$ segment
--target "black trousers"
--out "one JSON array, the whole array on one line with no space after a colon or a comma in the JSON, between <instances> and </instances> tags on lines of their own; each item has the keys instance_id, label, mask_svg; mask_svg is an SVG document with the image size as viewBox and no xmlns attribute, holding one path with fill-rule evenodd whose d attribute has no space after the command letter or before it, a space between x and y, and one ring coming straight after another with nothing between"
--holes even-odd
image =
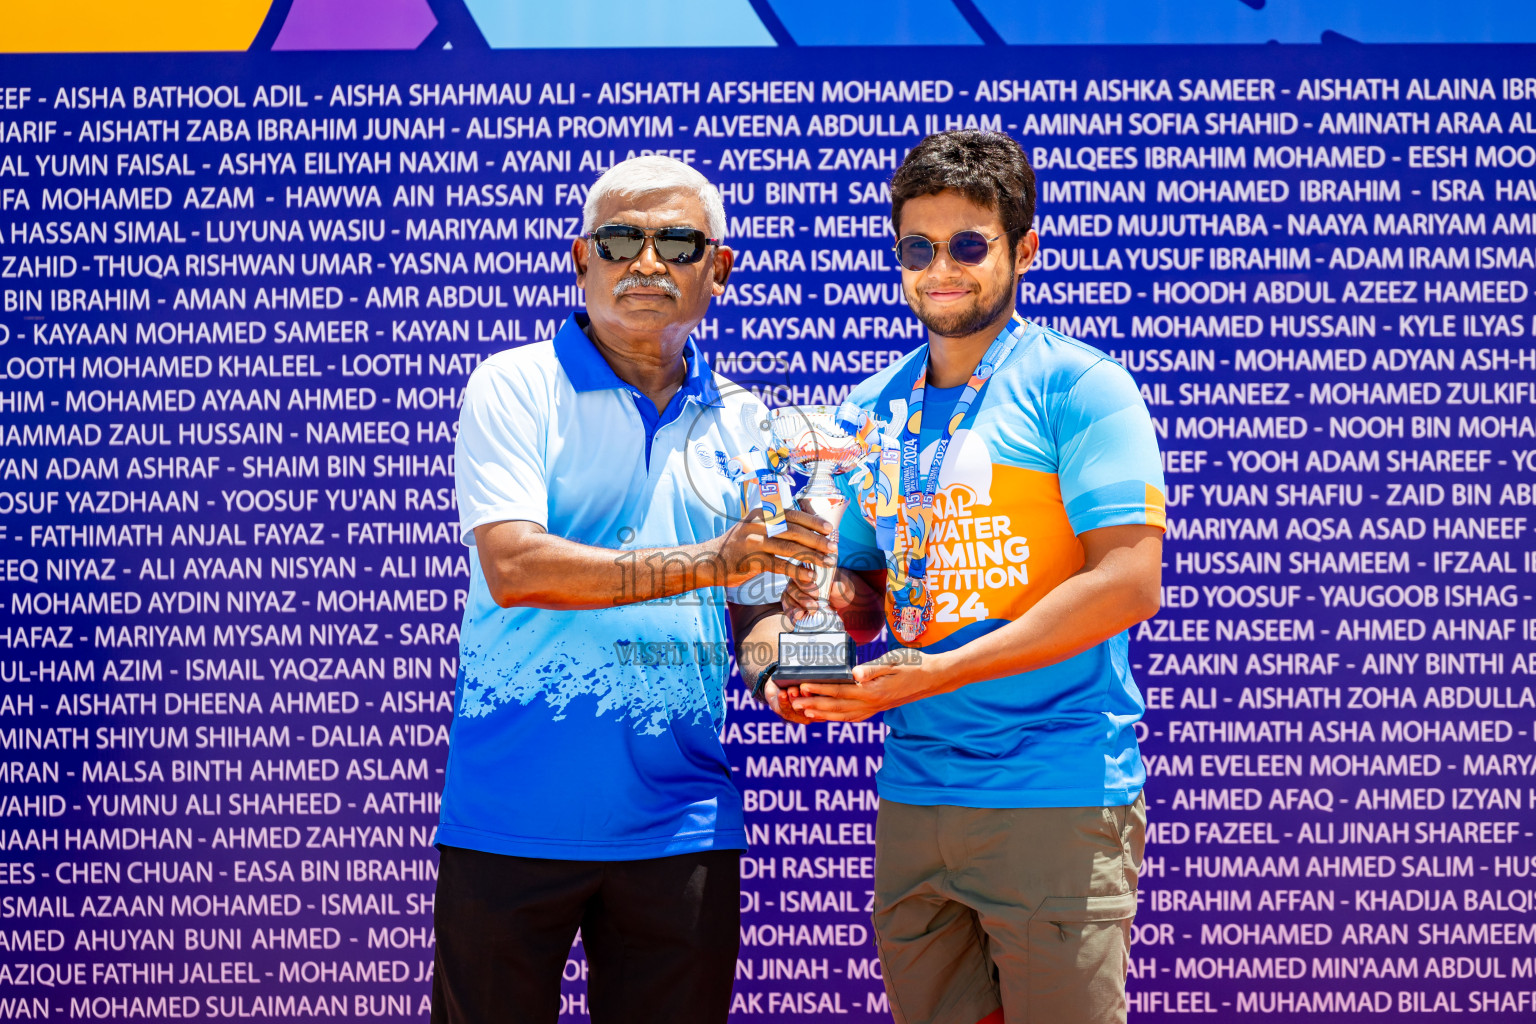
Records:
<instances>
[{"instance_id":1,"label":"black trousers","mask_svg":"<svg viewBox=\"0 0 1536 1024\"><path fill-rule=\"evenodd\" d=\"M729 1010L739 942L740 850L718 850L654 859L614 862L550 860L507 856L444 846L441 851L434 917L436 942L431 1024L553 1024L559 1016L562 974L579 926L588 964L587 1006L594 1024L725 1024Z\"/></svg>"}]
</instances>

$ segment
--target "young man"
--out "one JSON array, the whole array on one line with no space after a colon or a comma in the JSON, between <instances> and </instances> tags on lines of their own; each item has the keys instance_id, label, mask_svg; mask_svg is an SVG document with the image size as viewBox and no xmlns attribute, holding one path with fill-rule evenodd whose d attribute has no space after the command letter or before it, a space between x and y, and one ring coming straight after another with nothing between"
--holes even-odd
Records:
<instances>
[{"instance_id":1,"label":"young man","mask_svg":"<svg viewBox=\"0 0 1536 1024\"><path fill-rule=\"evenodd\" d=\"M901 1024L1124 1021L1124 981L1144 835L1143 767L1132 728L1145 709L1128 664L1126 628L1158 611L1164 499L1159 457L1149 417L1131 377L1100 352L1018 317L1017 282L1035 257L1034 175L1019 144L1002 134L958 130L929 137L911 152L892 180L892 213L906 299L929 330L929 344L855 388L849 400L895 426L902 443L881 484L850 495L864 512L842 520L837 601L856 640L868 640L886 619L903 646L855 670L855 685L808 684L774 696L787 714L815 720L860 720L880 711L891 730L879 779L875 924L892 1011ZM793 583L784 598L791 610L807 604L803 588Z\"/></svg>"},{"instance_id":2,"label":"young man","mask_svg":"<svg viewBox=\"0 0 1536 1024\"><path fill-rule=\"evenodd\" d=\"M759 521L738 522L739 486L715 467L717 450L733 457L765 442L766 409L750 394L711 373L690 335L733 268L719 193L700 173L669 157L641 157L616 165L592 187L572 255L587 311L571 318L552 341L498 353L475 370L466 391L457 443L456 482L463 540L474 549L439 830L441 857L435 912L434 1024L554 1023L559 1013L561 976L579 927L589 967L588 1005L595 1024L725 1023L737 961L742 805L721 745L727 613L738 640L761 617L764 632L781 620L777 577L830 558L826 522L794 510L785 531L770 539Z\"/></svg>"}]
</instances>

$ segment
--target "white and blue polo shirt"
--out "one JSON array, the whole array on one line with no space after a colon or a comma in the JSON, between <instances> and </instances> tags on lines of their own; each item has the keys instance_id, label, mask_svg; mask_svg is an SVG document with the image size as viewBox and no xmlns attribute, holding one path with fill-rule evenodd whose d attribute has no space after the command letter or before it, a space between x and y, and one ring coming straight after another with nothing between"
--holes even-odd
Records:
<instances>
[{"instance_id":1,"label":"white and blue polo shirt","mask_svg":"<svg viewBox=\"0 0 1536 1024\"><path fill-rule=\"evenodd\" d=\"M716 848L745 848L741 803L719 737L724 718L723 690L730 673L725 603L777 603L782 581L761 576L741 588L696 590L674 598L594 610L560 611L495 605L477 558L471 557L471 582L463 623L454 717L437 840L444 845L518 856L586 860L642 859ZM631 550L691 544L721 535L737 520L741 489L717 467L716 451L732 457L766 441L767 411L754 395L710 371L691 337L687 343L687 379L659 413L649 399L617 376L584 331L586 316L571 316L552 341L504 351L481 363L467 385L456 449L456 480L462 539L473 547L475 527L496 521L527 520L569 540L612 550L616 560Z\"/></svg>"}]
</instances>

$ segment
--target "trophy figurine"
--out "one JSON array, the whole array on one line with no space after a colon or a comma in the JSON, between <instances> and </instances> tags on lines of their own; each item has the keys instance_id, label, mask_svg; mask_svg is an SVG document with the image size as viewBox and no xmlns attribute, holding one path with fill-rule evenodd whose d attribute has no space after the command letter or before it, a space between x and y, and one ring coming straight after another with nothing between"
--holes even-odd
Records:
<instances>
[{"instance_id":1,"label":"trophy figurine","mask_svg":"<svg viewBox=\"0 0 1536 1024\"><path fill-rule=\"evenodd\" d=\"M863 421L851 422L840 415L841 409L831 406L805 406L775 410L770 421L777 455L809 480L797 495L797 506L832 523L831 539L835 548L838 526L849 502L833 481L834 476L849 472L869 455L873 421L856 409ZM852 668L855 663L855 647L829 600L836 567L816 565L812 591L817 607L795 623L792 631L779 634L779 666L773 678L786 686L811 681L852 683Z\"/></svg>"}]
</instances>

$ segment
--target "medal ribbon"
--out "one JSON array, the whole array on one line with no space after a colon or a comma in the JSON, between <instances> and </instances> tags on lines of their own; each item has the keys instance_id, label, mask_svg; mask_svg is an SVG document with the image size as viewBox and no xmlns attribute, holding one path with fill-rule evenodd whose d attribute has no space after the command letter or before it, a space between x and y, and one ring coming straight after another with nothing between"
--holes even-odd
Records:
<instances>
[{"instance_id":1,"label":"medal ribbon","mask_svg":"<svg viewBox=\"0 0 1536 1024\"><path fill-rule=\"evenodd\" d=\"M907 414L899 435L900 492L897 503L900 511L892 550L895 557L887 578L887 589L893 600L896 632L906 643L917 639L932 618L932 604L927 589L926 549L932 522L933 503L950 443L960 430L968 428L974 418L973 406L994 371L1011 353L1020 337L1024 323L1016 314L1014 322L993 341L967 383L937 443L926 480L920 487L920 466L922 411L929 361L924 358L907 400Z\"/></svg>"},{"instance_id":2,"label":"medal ribbon","mask_svg":"<svg viewBox=\"0 0 1536 1024\"><path fill-rule=\"evenodd\" d=\"M785 498L790 489L778 470L779 452L765 452L755 446L747 452L737 457L729 457L719 451L715 452L716 463L727 476L738 483L741 489L741 517L745 518L754 507L762 511L767 536L776 536L786 530Z\"/></svg>"}]
</instances>

